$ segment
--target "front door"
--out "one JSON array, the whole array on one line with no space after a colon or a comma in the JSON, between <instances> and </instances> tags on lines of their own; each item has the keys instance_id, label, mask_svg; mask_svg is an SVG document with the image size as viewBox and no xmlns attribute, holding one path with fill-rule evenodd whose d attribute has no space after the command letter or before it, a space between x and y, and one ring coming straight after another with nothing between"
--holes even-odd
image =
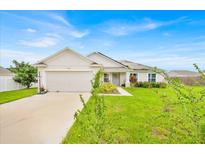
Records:
<instances>
[{"instance_id":1,"label":"front door","mask_svg":"<svg viewBox=\"0 0 205 154\"><path fill-rule=\"evenodd\" d=\"M120 73L112 73L112 83L116 85L116 86L120 86Z\"/></svg>"}]
</instances>

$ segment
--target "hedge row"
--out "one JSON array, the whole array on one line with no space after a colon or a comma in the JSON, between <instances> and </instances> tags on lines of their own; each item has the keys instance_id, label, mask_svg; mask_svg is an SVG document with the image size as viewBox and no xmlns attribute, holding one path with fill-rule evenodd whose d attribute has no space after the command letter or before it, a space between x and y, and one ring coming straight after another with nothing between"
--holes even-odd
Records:
<instances>
[{"instance_id":1,"label":"hedge row","mask_svg":"<svg viewBox=\"0 0 205 154\"><path fill-rule=\"evenodd\" d=\"M167 86L167 84L163 82L157 82L159 83L151 82L135 82L137 83L132 83L132 85L130 86L135 87L150 88L166 88Z\"/></svg>"}]
</instances>

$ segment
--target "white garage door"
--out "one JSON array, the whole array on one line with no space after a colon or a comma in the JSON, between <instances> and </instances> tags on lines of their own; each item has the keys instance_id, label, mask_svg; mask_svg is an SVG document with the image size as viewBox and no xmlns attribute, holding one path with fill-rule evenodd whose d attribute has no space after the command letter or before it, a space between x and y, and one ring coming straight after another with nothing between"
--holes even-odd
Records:
<instances>
[{"instance_id":1,"label":"white garage door","mask_svg":"<svg viewBox=\"0 0 205 154\"><path fill-rule=\"evenodd\" d=\"M46 72L46 76L47 80L46 86L48 91L55 91L80 92L87 92L91 90L91 89L92 71L86 72L69 72L67 71L63 72L57 71L53 71L55 72Z\"/></svg>"}]
</instances>

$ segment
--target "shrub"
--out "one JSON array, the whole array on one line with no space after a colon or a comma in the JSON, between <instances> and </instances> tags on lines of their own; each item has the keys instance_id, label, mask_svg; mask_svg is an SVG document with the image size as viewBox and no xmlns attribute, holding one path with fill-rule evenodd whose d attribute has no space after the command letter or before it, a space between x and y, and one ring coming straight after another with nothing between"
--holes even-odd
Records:
<instances>
[{"instance_id":1,"label":"shrub","mask_svg":"<svg viewBox=\"0 0 205 154\"><path fill-rule=\"evenodd\" d=\"M101 91L102 93L111 94L115 94L119 93L116 86L114 84L110 83L103 83L101 86Z\"/></svg>"},{"instance_id":2,"label":"shrub","mask_svg":"<svg viewBox=\"0 0 205 154\"><path fill-rule=\"evenodd\" d=\"M152 86L151 87L151 83L147 82L144 82L142 85L143 88L151 88Z\"/></svg>"},{"instance_id":3,"label":"shrub","mask_svg":"<svg viewBox=\"0 0 205 154\"><path fill-rule=\"evenodd\" d=\"M136 82L134 86L135 87L142 87L143 82Z\"/></svg>"},{"instance_id":4,"label":"shrub","mask_svg":"<svg viewBox=\"0 0 205 154\"><path fill-rule=\"evenodd\" d=\"M150 83L152 88L160 88L159 84L155 82L152 82Z\"/></svg>"},{"instance_id":5,"label":"shrub","mask_svg":"<svg viewBox=\"0 0 205 154\"><path fill-rule=\"evenodd\" d=\"M167 86L168 85L164 82L160 82L159 84L159 88L166 88Z\"/></svg>"},{"instance_id":6,"label":"shrub","mask_svg":"<svg viewBox=\"0 0 205 154\"><path fill-rule=\"evenodd\" d=\"M150 88L166 88L167 86L167 84L163 82L155 83L157 82L139 82L135 83L134 87Z\"/></svg>"},{"instance_id":7,"label":"shrub","mask_svg":"<svg viewBox=\"0 0 205 154\"><path fill-rule=\"evenodd\" d=\"M120 85L123 87L125 87L125 83L124 83Z\"/></svg>"}]
</instances>

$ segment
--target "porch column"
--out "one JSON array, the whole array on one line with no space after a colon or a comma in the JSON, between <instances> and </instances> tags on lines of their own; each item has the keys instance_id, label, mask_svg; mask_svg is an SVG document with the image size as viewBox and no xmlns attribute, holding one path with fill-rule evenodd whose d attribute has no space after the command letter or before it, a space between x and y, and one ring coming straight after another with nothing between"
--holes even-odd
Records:
<instances>
[{"instance_id":1,"label":"porch column","mask_svg":"<svg viewBox=\"0 0 205 154\"><path fill-rule=\"evenodd\" d=\"M130 76L130 72L126 72L126 76L125 87L130 87L130 81L129 80Z\"/></svg>"},{"instance_id":2,"label":"porch column","mask_svg":"<svg viewBox=\"0 0 205 154\"><path fill-rule=\"evenodd\" d=\"M111 72L107 74L109 74L109 82L112 83L112 73Z\"/></svg>"},{"instance_id":3,"label":"porch column","mask_svg":"<svg viewBox=\"0 0 205 154\"><path fill-rule=\"evenodd\" d=\"M39 70L38 69L38 73L37 77L38 81L37 80L38 88L38 93L40 93L41 81L41 75Z\"/></svg>"}]
</instances>

